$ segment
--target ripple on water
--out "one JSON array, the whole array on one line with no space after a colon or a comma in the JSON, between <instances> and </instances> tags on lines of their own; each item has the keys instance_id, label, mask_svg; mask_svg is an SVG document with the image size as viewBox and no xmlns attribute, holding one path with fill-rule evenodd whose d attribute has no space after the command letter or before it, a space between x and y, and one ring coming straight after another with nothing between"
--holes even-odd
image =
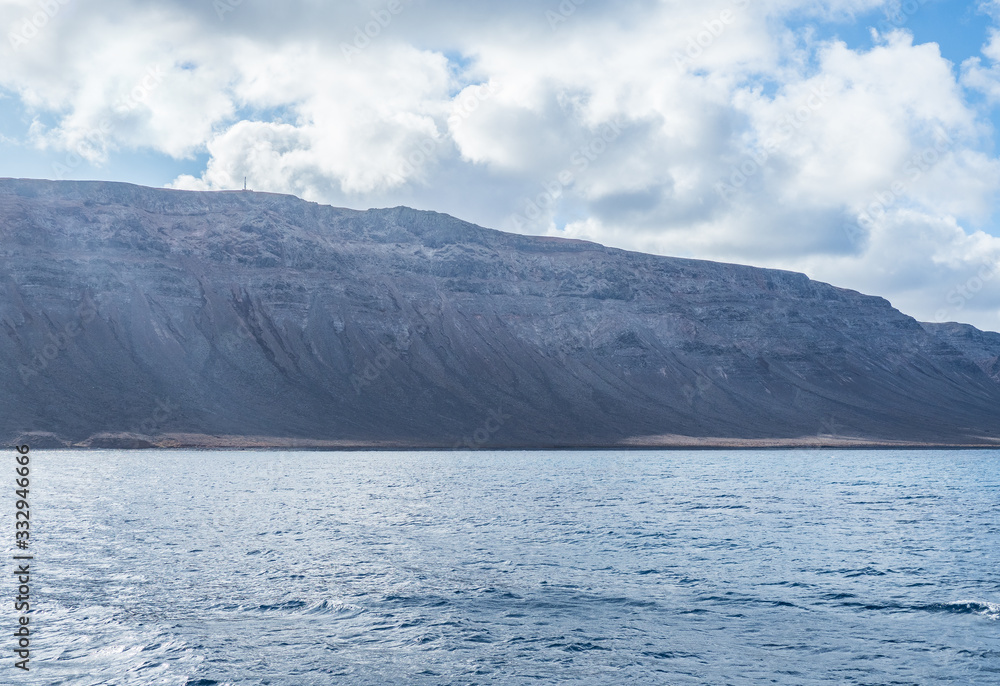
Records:
<instances>
[{"instance_id":1,"label":"ripple on water","mask_svg":"<svg viewBox=\"0 0 1000 686\"><path fill-rule=\"evenodd\" d=\"M1000 452L807 451L531 453L243 453L98 451L91 453L40 453L36 459L40 488L33 506L46 521L38 546L36 669L17 681L28 686L122 684L307 686L313 684L722 684L952 683L994 685L1000 669L1000 558L996 522Z\"/></svg>"}]
</instances>

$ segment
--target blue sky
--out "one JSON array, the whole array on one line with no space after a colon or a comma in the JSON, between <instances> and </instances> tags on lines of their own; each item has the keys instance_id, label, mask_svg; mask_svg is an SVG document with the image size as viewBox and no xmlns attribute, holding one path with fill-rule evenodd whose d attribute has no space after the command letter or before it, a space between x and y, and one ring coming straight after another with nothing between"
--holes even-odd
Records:
<instances>
[{"instance_id":1,"label":"blue sky","mask_svg":"<svg viewBox=\"0 0 1000 686\"><path fill-rule=\"evenodd\" d=\"M8 0L0 6L0 95L0 176L111 180L195 190L251 187L354 208L403 205L440 211L501 230L589 239L627 249L792 269L834 284L884 296L903 311L926 321L962 321L1000 330L1000 216L997 212L1000 172L995 136L1000 122L1000 5L993 1L773 0L570 0L490 2L483 0L354 0L338 2L291 0L285 3L109 0Z\"/></svg>"},{"instance_id":2,"label":"blue sky","mask_svg":"<svg viewBox=\"0 0 1000 686\"><path fill-rule=\"evenodd\" d=\"M829 38L837 37L846 42L852 49L867 50L874 45L869 29L887 21L912 33L915 43L937 43L943 56L957 65L969 57L978 55L982 46L988 41L989 15L981 2L965 0L927 0L923 3L896 3L897 10L893 11L892 4L863 12L848 20L832 22L828 25L818 25L821 36Z\"/></svg>"},{"instance_id":3,"label":"blue sky","mask_svg":"<svg viewBox=\"0 0 1000 686\"><path fill-rule=\"evenodd\" d=\"M869 50L876 44L870 31L872 27L884 26L883 21L912 33L915 44L933 43L938 46L942 57L957 67L968 58L980 55L982 47L989 42L989 33L994 24L990 20L989 7L976 0L926 0L922 3L890 3L885 7L876 8L842 20L827 23L797 22L798 30L813 25L822 39L839 39L855 50ZM1000 111L994 110L990 115L994 126L1000 124ZM972 100L979 100L974 93L969 93Z\"/></svg>"}]
</instances>

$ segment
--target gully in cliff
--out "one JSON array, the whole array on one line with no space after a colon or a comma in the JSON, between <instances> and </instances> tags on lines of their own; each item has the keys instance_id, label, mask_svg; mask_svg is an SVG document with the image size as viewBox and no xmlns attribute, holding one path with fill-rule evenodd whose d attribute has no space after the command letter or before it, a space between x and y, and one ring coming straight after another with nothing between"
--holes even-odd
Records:
<instances>
[{"instance_id":1,"label":"gully in cliff","mask_svg":"<svg viewBox=\"0 0 1000 686\"><path fill-rule=\"evenodd\" d=\"M76 317L54 333L48 333L46 343L32 355L28 364L20 364L17 370L23 383L26 387L32 378L45 371L53 360L57 359L62 352L68 349L71 343L96 316L96 307L89 296L85 296L83 301L77 309Z\"/></svg>"}]
</instances>

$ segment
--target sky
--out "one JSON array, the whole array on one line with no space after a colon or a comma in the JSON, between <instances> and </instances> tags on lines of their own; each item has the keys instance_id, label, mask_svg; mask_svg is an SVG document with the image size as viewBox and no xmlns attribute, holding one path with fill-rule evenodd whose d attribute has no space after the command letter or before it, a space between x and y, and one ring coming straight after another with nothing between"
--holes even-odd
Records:
<instances>
[{"instance_id":1,"label":"sky","mask_svg":"<svg viewBox=\"0 0 1000 686\"><path fill-rule=\"evenodd\" d=\"M0 177L113 180L190 190L250 188L356 209L404 205L441 212L504 231L585 239L624 249L795 270L835 285L881 296L922 321L959 321L1000 332L1000 160L996 141L1000 118L1000 0L826 0L615 0L351 0L342 2L235 0L0 0Z\"/></svg>"}]
</instances>

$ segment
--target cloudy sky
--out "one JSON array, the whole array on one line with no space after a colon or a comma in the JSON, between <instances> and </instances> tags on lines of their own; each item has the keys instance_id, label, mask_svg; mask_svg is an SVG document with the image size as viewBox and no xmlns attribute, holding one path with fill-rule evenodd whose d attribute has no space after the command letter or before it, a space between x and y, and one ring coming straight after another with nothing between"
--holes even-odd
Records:
<instances>
[{"instance_id":1,"label":"cloudy sky","mask_svg":"<svg viewBox=\"0 0 1000 686\"><path fill-rule=\"evenodd\" d=\"M925 321L961 321L1000 331L1000 161L996 144L1000 115L1000 2L945 0L615 0L283 0L0 0L0 176L116 180L186 189L252 188L353 208L405 205L442 211L485 226L516 232L584 238L627 249L793 269L828 282L886 297L898 308Z\"/></svg>"}]
</instances>

